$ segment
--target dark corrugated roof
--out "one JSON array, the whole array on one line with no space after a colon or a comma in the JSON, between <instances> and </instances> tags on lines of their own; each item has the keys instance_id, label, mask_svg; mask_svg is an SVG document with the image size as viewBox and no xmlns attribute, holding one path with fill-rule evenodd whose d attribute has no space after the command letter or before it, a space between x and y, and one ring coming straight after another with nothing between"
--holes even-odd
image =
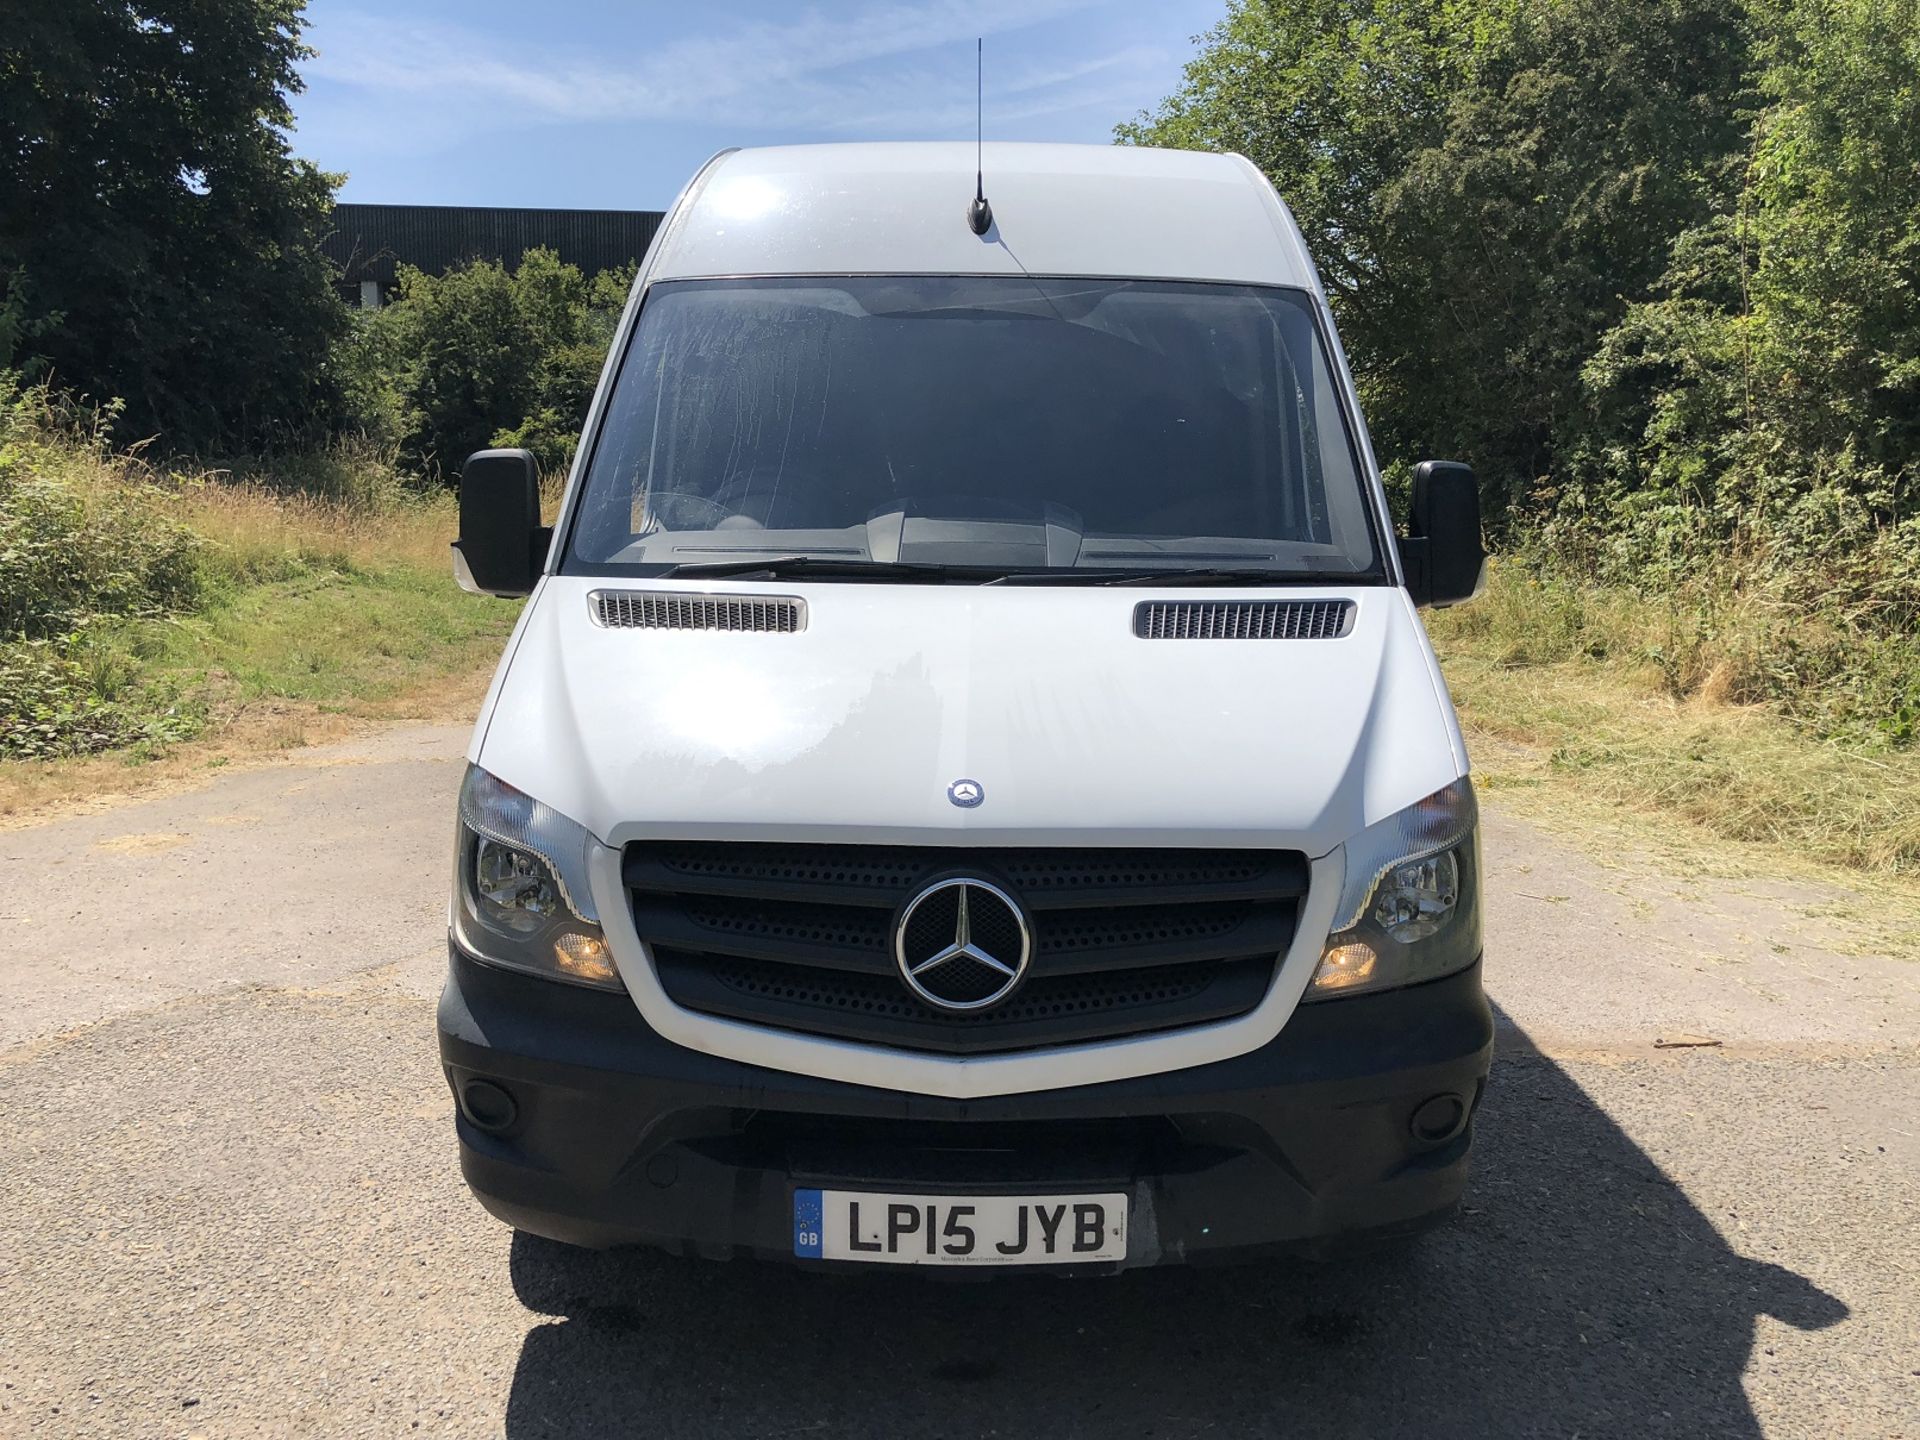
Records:
<instances>
[{"instance_id":1,"label":"dark corrugated roof","mask_svg":"<svg viewBox=\"0 0 1920 1440\"><path fill-rule=\"evenodd\" d=\"M323 252L342 267L344 283L356 285L363 279L377 279L384 287L394 285L399 262L438 274L463 260L492 259L516 268L525 250L545 246L588 274L641 260L663 217L662 211L569 210L341 203L334 207L331 231L323 242Z\"/></svg>"}]
</instances>

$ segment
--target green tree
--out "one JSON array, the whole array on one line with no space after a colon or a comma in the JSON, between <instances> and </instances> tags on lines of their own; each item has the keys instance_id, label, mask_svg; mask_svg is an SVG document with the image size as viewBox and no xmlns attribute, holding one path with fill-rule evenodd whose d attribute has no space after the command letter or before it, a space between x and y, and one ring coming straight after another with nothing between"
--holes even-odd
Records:
<instances>
[{"instance_id":1,"label":"green tree","mask_svg":"<svg viewBox=\"0 0 1920 1440\"><path fill-rule=\"evenodd\" d=\"M67 386L125 401L122 434L157 434L169 447L210 448L258 443L332 418L328 347L346 321L316 243L326 227L335 180L289 153L290 97L299 91L301 0L0 0L0 275L25 275L25 306L13 343Z\"/></svg>"},{"instance_id":2,"label":"green tree","mask_svg":"<svg viewBox=\"0 0 1920 1440\"><path fill-rule=\"evenodd\" d=\"M510 276L498 262L466 264L438 277L406 265L400 268L398 299L372 322L391 336L391 353L401 358L395 377L403 457L427 473L455 473L468 453L487 446L500 425L525 414L532 395L533 340Z\"/></svg>"},{"instance_id":3,"label":"green tree","mask_svg":"<svg viewBox=\"0 0 1920 1440\"><path fill-rule=\"evenodd\" d=\"M514 277L515 289L534 346L533 391L528 410L519 423L503 426L493 439L495 445L523 446L534 452L546 470L560 470L570 460L637 267L627 266L585 279L577 268L560 262L551 250L537 249L526 253Z\"/></svg>"},{"instance_id":4,"label":"green tree","mask_svg":"<svg viewBox=\"0 0 1920 1440\"><path fill-rule=\"evenodd\" d=\"M1769 103L1754 121L1737 195L1722 212L1678 239L1659 287L1604 338L1585 374L1600 416L1588 471L1620 489L1671 495L1716 511L1724 534L1814 486L1841 483L1889 519L1912 502L1920 475L1920 0L1822 0L1767 7L1761 89Z\"/></svg>"},{"instance_id":5,"label":"green tree","mask_svg":"<svg viewBox=\"0 0 1920 1440\"><path fill-rule=\"evenodd\" d=\"M1589 0L1581 5L1534 4L1519 15L1508 48L1453 102L1444 140L1415 158L1382 201L1392 222L1391 264L1418 280L1421 299L1404 318L1400 348L1373 384L1385 403L1390 443L1402 451L1463 453L1482 468L1495 498L1522 502L1548 477L1586 422L1580 372L1600 337L1658 277L1675 237L1705 219L1726 192L1731 161L1741 153L1748 81L1745 19L1737 0Z\"/></svg>"},{"instance_id":6,"label":"green tree","mask_svg":"<svg viewBox=\"0 0 1920 1440\"><path fill-rule=\"evenodd\" d=\"M398 299L357 324L337 354L361 428L396 439L408 464L428 474L453 474L471 451L489 446L523 446L532 450L546 470L563 468L571 456L635 270L630 266L588 278L550 250L535 248L510 272L497 261L470 262L438 276L402 266Z\"/></svg>"},{"instance_id":7,"label":"green tree","mask_svg":"<svg viewBox=\"0 0 1920 1440\"><path fill-rule=\"evenodd\" d=\"M1382 201L1416 156L1442 142L1453 98L1506 45L1516 0L1230 0L1226 17L1203 37L1178 90L1156 109L1116 128L1123 143L1241 153L1262 169L1286 198L1341 317L1344 342L1364 370L1390 360L1401 348L1398 327L1413 296L1400 296L1407 279L1382 264L1395 239Z\"/></svg>"},{"instance_id":8,"label":"green tree","mask_svg":"<svg viewBox=\"0 0 1920 1440\"><path fill-rule=\"evenodd\" d=\"M1764 108L1754 120L1737 191L1722 212L1678 238L1659 286L1605 335L1584 371L1594 417L1586 445L1571 456L1555 526L1603 579L1676 583L1709 569L1730 552L1762 557L1776 595L1796 612L1819 611L1858 658L1862 631L1911 634L1920 624L1920 0L1772 0L1761 10ZM1920 732L1920 675L1908 670L1901 694L1874 697L1902 735Z\"/></svg>"},{"instance_id":9,"label":"green tree","mask_svg":"<svg viewBox=\"0 0 1920 1440\"><path fill-rule=\"evenodd\" d=\"M1530 494L1584 417L1580 372L1596 341L1658 274L1674 236L1705 218L1741 139L1739 108L1745 82L1745 28L1737 0L1324 0L1232 0L1226 20L1205 38L1179 92L1156 113L1119 130L1123 141L1241 149L1263 167L1295 210L1325 279L1354 361L1379 451L1392 463L1449 454L1478 465L1500 528L1503 504Z\"/></svg>"}]
</instances>

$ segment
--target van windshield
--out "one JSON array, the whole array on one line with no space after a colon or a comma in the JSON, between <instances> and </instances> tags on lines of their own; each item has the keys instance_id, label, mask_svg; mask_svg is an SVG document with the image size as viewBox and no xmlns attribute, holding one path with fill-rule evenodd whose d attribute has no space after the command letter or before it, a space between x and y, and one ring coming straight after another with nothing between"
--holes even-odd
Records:
<instances>
[{"instance_id":1,"label":"van windshield","mask_svg":"<svg viewBox=\"0 0 1920 1440\"><path fill-rule=\"evenodd\" d=\"M582 574L749 573L760 565L851 577L888 567L913 577L1087 579L1177 571L1254 581L1347 579L1383 573L1352 437L1309 296L1284 288L1118 280L878 276L665 281L649 289L591 455L563 570Z\"/></svg>"}]
</instances>

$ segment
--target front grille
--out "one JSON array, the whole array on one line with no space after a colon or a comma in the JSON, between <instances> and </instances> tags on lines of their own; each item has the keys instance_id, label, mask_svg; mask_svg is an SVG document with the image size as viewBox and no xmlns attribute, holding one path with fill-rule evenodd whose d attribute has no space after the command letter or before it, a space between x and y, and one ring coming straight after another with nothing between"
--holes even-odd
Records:
<instances>
[{"instance_id":1,"label":"front grille","mask_svg":"<svg viewBox=\"0 0 1920 1440\"><path fill-rule=\"evenodd\" d=\"M1347 600L1235 602L1143 602L1135 607L1135 634L1143 638L1181 640L1204 639L1330 639L1343 637L1350 629L1355 606Z\"/></svg>"},{"instance_id":2,"label":"front grille","mask_svg":"<svg viewBox=\"0 0 1920 1440\"><path fill-rule=\"evenodd\" d=\"M948 1121L811 1114L760 1109L747 1116L732 1136L708 1146L714 1160L755 1169L776 1168L799 1179L842 1183L847 1175L885 1176L891 1184L937 1191L944 1185L1045 1189L1053 1185L1084 1190L1100 1188L1103 1181L1124 1187L1140 1175L1191 1172L1231 1159L1235 1153L1185 1135L1176 1121L1163 1117L1082 1118L1071 1121Z\"/></svg>"},{"instance_id":3,"label":"front grille","mask_svg":"<svg viewBox=\"0 0 1920 1440\"><path fill-rule=\"evenodd\" d=\"M889 1114L883 1101L841 1106L830 1113L769 1108L774 1096L742 1096L743 1105L678 1108L674 1124L651 1130L628 1159L626 1174L636 1176L665 1150L732 1170L785 1174L802 1186L842 1187L855 1175L887 1189L938 1194L955 1190L1036 1194L1128 1189L1140 1176L1198 1174L1241 1159L1254 1135L1242 1117L1216 1115L1176 1105L1177 1115L1085 1116L1032 1119L931 1119L918 1107L894 1106Z\"/></svg>"},{"instance_id":4,"label":"front grille","mask_svg":"<svg viewBox=\"0 0 1920 1440\"><path fill-rule=\"evenodd\" d=\"M791 597L709 596L669 592L596 590L588 598L595 620L604 627L619 628L730 631L761 633L793 633L805 628L805 602Z\"/></svg>"},{"instance_id":5,"label":"front grille","mask_svg":"<svg viewBox=\"0 0 1920 1440\"><path fill-rule=\"evenodd\" d=\"M779 1028L935 1052L983 1053L1111 1038L1231 1018L1257 1006L1290 942L1308 879L1307 861L1296 852L1248 850L891 847L703 842L645 842L628 847L624 864L636 925L669 996L689 1009ZM976 1013L929 1008L908 990L893 960L894 926L908 903L931 881L957 874L984 879L1019 899L1032 922L1033 957L1025 982L1004 1004Z\"/></svg>"}]
</instances>

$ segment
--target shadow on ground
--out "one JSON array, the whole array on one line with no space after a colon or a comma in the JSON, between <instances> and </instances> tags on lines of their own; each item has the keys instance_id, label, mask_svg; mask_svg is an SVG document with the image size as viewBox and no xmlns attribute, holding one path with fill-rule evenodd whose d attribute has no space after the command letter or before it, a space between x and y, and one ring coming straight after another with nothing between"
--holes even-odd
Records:
<instances>
[{"instance_id":1,"label":"shadow on ground","mask_svg":"<svg viewBox=\"0 0 1920 1440\"><path fill-rule=\"evenodd\" d=\"M1566 1073L1504 1027L1464 1214L1409 1255L1328 1266L1277 1264L1230 1270L1136 1272L1103 1281L1009 1280L944 1285L910 1275L822 1276L746 1262L719 1265L636 1252L594 1255L515 1237L511 1272L523 1304L561 1319L539 1323L527 1335L509 1393L506 1432L517 1439L645 1434L950 1436L1273 1435L1759 1435L1741 1383L1759 1314L1808 1330L1842 1321L1848 1309L1795 1273L1741 1256Z\"/></svg>"}]
</instances>

